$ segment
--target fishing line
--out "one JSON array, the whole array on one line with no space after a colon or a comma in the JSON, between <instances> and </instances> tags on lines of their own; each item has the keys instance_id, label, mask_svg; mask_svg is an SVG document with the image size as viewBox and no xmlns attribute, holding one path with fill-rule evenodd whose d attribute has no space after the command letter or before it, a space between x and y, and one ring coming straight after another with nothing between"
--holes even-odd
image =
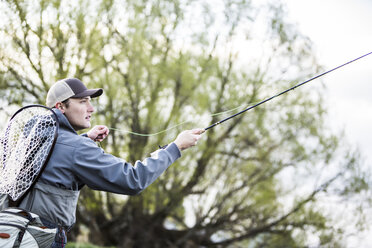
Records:
<instances>
[{"instance_id":1,"label":"fishing line","mask_svg":"<svg viewBox=\"0 0 372 248\"><path fill-rule=\"evenodd\" d=\"M217 122L209 126L204 129L206 131L226 121L231 119L252 109L258 106L284 94L299 87L325 75L338 69L354 62L371 54L372 54L372 52L363 55L331 69L315 76L305 81L294 86L279 93L260 102L256 103L252 103L248 105L250 107L246 108L243 110L224 119ZM146 137L155 136L180 126L184 124L193 121L185 121L178 124L161 131L155 133L147 134L140 133L112 128L108 128L111 130L128 133L134 135ZM222 112L216 113L209 116L211 117L216 116L228 113L236 110L242 107L243 105L241 105L241 106ZM243 106L248 106L246 104ZM255 104L251 106L250 106L251 104Z\"/></svg>"},{"instance_id":2,"label":"fishing line","mask_svg":"<svg viewBox=\"0 0 372 248\"><path fill-rule=\"evenodd\" d=\"M147 134L139 133L131 131L118 129L116 128L109 128L109 130L113 130L116 131L130 134L138 136L147 137L155 136L168 131L172 129L176 128L187 123L193 122L193 120L188 120L190 121L185 121L180 123L161 131L155 133ZM245 104L226 111L215 113L208 116L211 117L212 117L225 114L234 111L243 107L243 106L246 107L256 103L250 103L249 105Z\"/></svg>"}]
</instances>

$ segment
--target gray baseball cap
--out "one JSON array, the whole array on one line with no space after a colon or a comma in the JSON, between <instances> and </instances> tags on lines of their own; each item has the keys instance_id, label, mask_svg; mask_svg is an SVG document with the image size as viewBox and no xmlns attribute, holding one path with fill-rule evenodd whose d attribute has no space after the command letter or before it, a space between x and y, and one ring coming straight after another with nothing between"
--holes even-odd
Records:
<instances>
[{"instance_id":1,"label":"gray baseball cap","mask_svg":"<svg viewBox=\"0 0 372 248\"><path fill-rule=\"evenodd\" d=\"M63 79L58 81L52 85L47 94L46 103L46 107L54 107L57 102L61 102L70 98L81 98L89 96L93 98L100 96L103 92L103 89L88 89L79 79L73 78Z\"/></svg>"}]
</instances>

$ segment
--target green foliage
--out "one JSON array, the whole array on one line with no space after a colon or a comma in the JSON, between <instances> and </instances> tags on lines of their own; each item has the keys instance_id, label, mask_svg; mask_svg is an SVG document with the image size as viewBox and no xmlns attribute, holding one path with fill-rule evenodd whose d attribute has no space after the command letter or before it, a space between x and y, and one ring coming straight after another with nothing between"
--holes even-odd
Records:
<instances>
[{"instance_id":1,"label":"green foliage","mask_svg":"<svg viewBox=\"0 0 372 248\"><path fill-rule=\"evenodd\" d=\"M73 242L66 244L66 248L111 248L106 246L105 247L101 246L98 246L86 243L71 243Z\"/></svg>"},{"instance_id":2,"label":"green foliage","mask_svg":"<svg viewBox=\"0 0 372 248\"><path fill-rule=\"evenodd\" d=\"M29 103L43 103L48 89L53 82L63 77L78 77L90 87L102 87L105 94L94 102L96 106L95 123L104 124L111 128L110 135L102 145L106 151L132 162L145 157L157 147L171 142L182 129L207 126L235 112L286 89L314 74L319 69L312 54L311 42L286 21L284 6L267 4L259 8L250 1L180 1L176 0L126 1L48 1L30 2L13 0L0 3L6 17L0 25L0 34L4 37L0 44L0 98L7 105L21 105ZM368 175L361 170L357 154L348 150L340 135L330 131L325 122L326 110L323 105L322 89L299 88L206 132L198 147L190 149L152 185L138 196L128 197L85 189L81 192L77 224L70 238L74 241L84 226L90 229L89 241L95 244L125 247L184 247L215 246L226 247L238 245L245 247L302 247L307 245L310 237L316 236L322 247L339 247L344 234L341 230L331 228L333 219L319 205L326 203L320 196L324 194L347 201L368 190ZM124 131L148 134L169 129L156 136L139 136Z\"/></svg>"}]
</instances>

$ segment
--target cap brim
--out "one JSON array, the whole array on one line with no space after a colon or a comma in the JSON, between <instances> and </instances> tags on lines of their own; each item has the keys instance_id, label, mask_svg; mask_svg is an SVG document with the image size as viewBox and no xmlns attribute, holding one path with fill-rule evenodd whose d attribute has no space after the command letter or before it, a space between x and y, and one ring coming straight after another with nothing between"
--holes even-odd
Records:
<instances>
[{"instance_id":1,"label":"cap brim","mask_svg":"<svg viewBox=\"0 0 372 248\"><path fill-rule=\"evenodd\" d=\"M89 90L85 90L85 91L75 95L70 98L80 98L90 96L92 98L98 97L103 94L103 89L87 89Z\"/></svg>"}]
</instances>

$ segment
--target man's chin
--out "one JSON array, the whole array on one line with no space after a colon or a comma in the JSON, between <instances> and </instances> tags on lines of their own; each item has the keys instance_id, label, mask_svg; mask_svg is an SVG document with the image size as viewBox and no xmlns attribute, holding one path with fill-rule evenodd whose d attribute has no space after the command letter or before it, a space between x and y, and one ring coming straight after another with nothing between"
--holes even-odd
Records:
<instances>
[{"instance_id":1,"label":"man's chin","mask_svg":"<svg viewBox=\"0 0 372 248\"><path fill-rule=\"evenodd\" d=\"M87 123L78 127L74 127L74 128L76 131L81 130L83 130L91 127L91 124L89 123Z\"/></svg>"}]
</instances>

